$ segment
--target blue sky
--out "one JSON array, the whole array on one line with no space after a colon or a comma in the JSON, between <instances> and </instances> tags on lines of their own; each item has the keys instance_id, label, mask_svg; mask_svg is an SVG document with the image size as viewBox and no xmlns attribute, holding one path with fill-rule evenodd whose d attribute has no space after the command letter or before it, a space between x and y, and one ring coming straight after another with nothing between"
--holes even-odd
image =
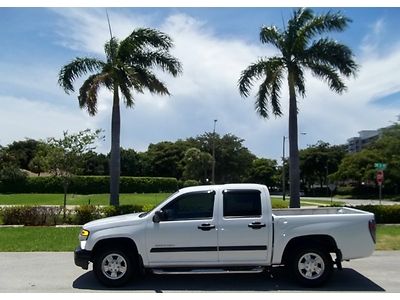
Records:
<instances>
[{"instance_id":1,"label":"blue sky","mask_svg":"<svg viewBox=\"0 0 400 300\"><path fill-rule=\"evenodd\" d=\"M114 34L121 39L126 36L136 27L151 27L160 29L170 35L175 41L175 47L172 51L183 63L183 75L175 78L159 74L169 87L172 97L153 96L149 94L138 95L134 109L122 109L121 145L125 148L133 148L138 151L145 151L149 143L195 136L212 130L214 119L218 119L217 132L221 134L232 133L244 139L244 144L256 155L280 160L282 145L282 136L287 134L287 87L282 88L282 105L285 115L281 118L260 119L253 110L253 97L242 99L237 91L237 81L242 70L260 57L276 54L275 48L260 44L258 37L260 26L274 24L281 27L283 20L290 18L292 8L108 8ZM60 136L65 129L74 132L87 128L103 128L106 132L106 141L98 146L98 151L108 152L110 140L109 132L111 109L111 94L105 90L100 91L99 113L93 118L79 108L76 94L66 95L57 84L57 74L62 66L78 56L92 56L103 58L103 45L109 36L104 8L0 8L0 129L0 146L26 137L41 139L52 136ZM397 32L400 27L400 8L334 8L354 20L345 32L331 36L351 47L361 68L357 78L346 81L349 91L341 95L333 94L326 85L307 74L306 79L307 94L305 99L299 99L299 130L308 134L299 136L299 146L303 148L320 140L335 144L341 144L361 130L378 128L390 125L400 113L400 36ZM328 8L319 8L316 12L327 12ZM78 91L80 81L75 85Z\"/></svg>"}]
</instances>

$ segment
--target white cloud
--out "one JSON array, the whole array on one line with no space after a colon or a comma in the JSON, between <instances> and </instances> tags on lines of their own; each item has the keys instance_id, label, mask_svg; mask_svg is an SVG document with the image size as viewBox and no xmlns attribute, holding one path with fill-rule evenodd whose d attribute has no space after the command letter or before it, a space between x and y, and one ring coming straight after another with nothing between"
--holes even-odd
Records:
<instances>
[{"instance_id":1,"label":"white cloud","mask_svg":"<svg viewBox=\"0 0 400 300\"><path fill-rule=\"evenodd\" d=\"M183 74L177 78L159 73L160 78L166 83L172 95L168 97L153 96L148 93L135 95L137 102L133 109L122 108L121 146L145 151L149 143L195 136L213 130L213 119L218 119L217 130L220 134L232 133L246 140L245 145L256 155L279 159L282 149L282 136L287 134L287 89L284 81L281 98L284 117L276 119L272 116L269 120L259 119L254 110L254 98L242 99L239 94L237 84L241 71L261 56L274 55L274 50L258 43L254 45L236 38L224 38L214 32L208 23L184 14L172 14L162 21L150 15L139 15L123 10L111 10L110 15L113 33L120 38L127 36L134 28L142 26L158 28L171 36L175 44L172 53L183 63ZM326 84L306 74L307 97L299 100L299 131L308 133L298 138L301 147L323 140L332 144L344 143L362 129L374 129L387 125L399 112L395 108L375 105L375 99L400 91L400 47L391 49L383 55L378 54L379 48L370 47L368 51L364 51L359 61L362 67L357 78L348 81L349 91L340 96L330 91ZM27 137L40 138L60 134L66 129L77 131L86 128L102 128L106 130L106 143L98 149L104 152L109 150L109 132L111 113L111 93L102 89L99 95L99 111L96 117L90 117L75 104L65 108L55 102L45 104L37 100L14 98L7 96L1 96L0 126L9 130L2 137L8 137L9 141ZM60 17L57 31L64 46L90 56L103 54L103 46L109 35L104 9L56 9L56 13ZM383 29L385 24L377 22L374 28L376 35ZM69 97L72 104L76 93ZM21 74L20 81L28 80ZM64 98L63 91L58 92ZM369 41L366 37L364 45ZM17 75L12 81L17 81Z\"/></svg>"},{"instance_id":2,"label":"white cloud","mask_svg":"<svg viewBox=\"0 0 400 300\"><path fill-rule=\"evenodd\" d=\"M94 123L83 114L75 111L71 111L60 105L46 103L42 101L16 97L0 95L1 110L0 111L0 128L2 128L2 135L0 144L4 146L16 140L22 140L26 138L40 139L44 139L48 137L57 137L61 136L63 131L75 132L87 128L95 128Z\"/></svg>"}]
</instances>

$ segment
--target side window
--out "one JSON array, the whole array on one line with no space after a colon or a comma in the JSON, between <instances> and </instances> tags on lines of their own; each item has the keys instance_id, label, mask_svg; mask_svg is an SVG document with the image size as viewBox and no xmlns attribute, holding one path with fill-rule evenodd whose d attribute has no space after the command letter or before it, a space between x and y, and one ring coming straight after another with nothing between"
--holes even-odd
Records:
<instances>
[{"instance_id":1,"label":"side window","mask_svg":"<svg viewBox=\"0 0 400 300\"><path fill-rule=\"evenodd\" d=\"M226 218L236 218L257 217L261 217L261 198L260 191L256 190L226 190L223 194L223 216Z\"/></svg>"},{"instance_id":2,"label":"side window","mask_svg":"<svg viewBox=\"0 0 400 300\"><path fill-rule=\"evenodd\" d=\"M164 214L163 222L164 221L195 220L196 219L212 219L213 215L214 204L214 200L215 192L208 191L210 192L191 193L181 196L171 202L165 206L162 210Z\"/></svg>"}]
</instances>

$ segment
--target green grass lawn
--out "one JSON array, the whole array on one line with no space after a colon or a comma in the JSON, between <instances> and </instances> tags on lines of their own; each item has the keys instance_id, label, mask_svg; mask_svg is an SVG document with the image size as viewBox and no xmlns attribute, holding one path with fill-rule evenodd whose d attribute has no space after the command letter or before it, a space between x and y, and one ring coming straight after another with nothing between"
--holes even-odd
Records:
<instances>
[{"instance_id":1,"label":"green grass lawn","mask_svg":"<svg viewBox=\"0 0 400 300\"><path fill-rule=\"evenodd\" d=\"M44 251L73 251L78 244L78 234L81 228L77 227L62 228L50 227L26 227L10 228L0 228L0 252L21 252ZM377 234L377 241L376 250L400 250L400 225L378 225Z\"/></svg>"},{"instance_id":2,"label":"green grass lawn","mask_svg":"<svg viewBox=\"0 0 400 300\"><path fill-rule=\"evenodd\" d=\"M78 236L80 229L79 227L69 227L65 228L49 227L27 227L11 228L7 227L5 228L0 228L0 252L22 252L45 251L73 251L78 245Z\"/></svg>"},{"instance_id":3,"label":"green grass lawn","mask_svg":"<svg viewBox=\"0 0 400 300\"><path fill-rule=\"evenodd\" d=\"M377 239L376 250L400 250L400 225L378 225L377 230Z\"/></svg>"}]
</instances>

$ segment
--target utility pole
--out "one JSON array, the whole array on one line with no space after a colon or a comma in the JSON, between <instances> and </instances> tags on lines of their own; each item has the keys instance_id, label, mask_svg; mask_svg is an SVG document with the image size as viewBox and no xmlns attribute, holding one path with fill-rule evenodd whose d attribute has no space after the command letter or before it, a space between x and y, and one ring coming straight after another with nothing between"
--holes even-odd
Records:
<instances>
[{"instance_id":1,"label":"utility pole","mask_svg":"<svg viewBox=\"0 0 400 300\"><path fill-rule=\"evenodd\" d=\"M215 182L215 166L216 162L215 155L215 134L217 118L216 120L215 118L214 122L214 126L212 140L212 178L211 182L214 186Z\"/></svg>"}]
</instances>

